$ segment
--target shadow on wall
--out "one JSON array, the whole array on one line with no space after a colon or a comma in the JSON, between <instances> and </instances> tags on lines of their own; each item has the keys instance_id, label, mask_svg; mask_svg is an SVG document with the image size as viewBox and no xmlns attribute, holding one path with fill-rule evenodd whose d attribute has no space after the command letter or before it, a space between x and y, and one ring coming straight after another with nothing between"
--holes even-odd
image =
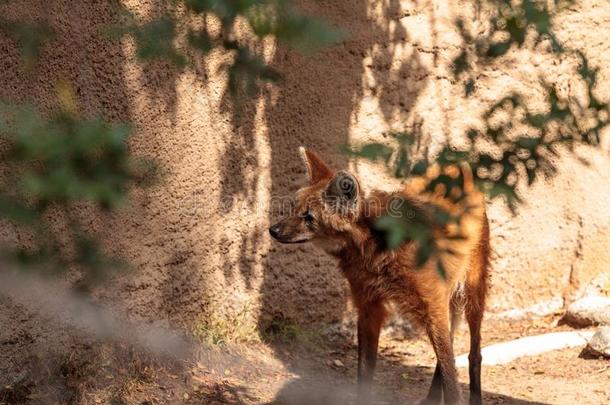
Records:
<instances>
[{"instance_id":1,"label":"shadow on wall","mask_svg":"<svg viewBox=\"0 0 610 405\"><path fill-rule=\"evenodd\" d=\"M61 79L68 80L73 86L82 112L87 115L101 115L110 120L129 120L129 103L123 78L123 62L121 44L109 41L102 34L104 29L117 18L116 9L104 1L89 1L86 14L81 7L74 7L70 1L23 1L16 7L8 3L2 6L2 16L8 19L38 20L42 14L55 33L54 46L44 46L38 62L32 72L25 72L18 48L4 36L0 36L0 47L3 84L0 88L0 97L17 102L33 103L44 111L50 111L56 104L55 84Z\"/></svg>"},{"instance_id":2,"label":"shadow on wall","mask_svg":"<svg viewBox=\"0 0 610 405\"><path fill-rule=\"evenodd\" d=\"M56 0L49 2L37 0L1 4L0 14L9 19L28 21L46 21L55 33L52 40L44 44L38 62L30 73L24 70L18 47L4 35L0 35L0 63L2 83L0 87L0 98L13 102L33 104L44 113L54 110L57 104L56 83L62 79L71 84L76 95L80 112L86 116L100 116L107 120L117 122L131 122L143 134L143 140L137 140L131 145L137 155L166 157L162 150L163 134L172 134L177 112L177 85L180 72L168 63L159 61L138 63L137 83L126 83L126 77L134 77L134 72L127 71L128 60L121 42L110 40L106 34L107 29L118 22L121 16L116 3L102 0L95 0L77 5L68 0ZM159 206L166 204L165 210L178 204L150 190L137 189L130 196L133 200L133 211L123 215L111 216L84 205L78 208L78 214L85 224L101 237L110 253L123 257L143 274L137 281L115 291L100 293L136 297L128 305L137 315L146 315L171 307L152 308L156 303L152 298L160 291L170 299L180 296L185 283L190 281L196 269L188 272L170 271L169 279L164 278L163 266L173 270L192 255L192 244L184 234L168 236L167 230L174 226ZM145 106L150 109L143 114L133 96L134 84L138 96L144 95L151 101ZM163 13L163 1L156 0L147 4L150 14ZM53 218L60 229L59 218Z\"/></svg>"},{"instance_id":3,"label":"shadow on wall","mask_svg":"<svg viewBox=\"0 0 610 405\"><path fill-rule=\"evenodd\" d=\"M268 133L271 152L271 197L289 196L305 184L305 170L297 149L301 145L315 149L336 169L346 168L349 160L338 151L341 146L349 143L350 128L363 96L371 96L378 100L386 120L392 120L397 113L408 114L427 80L421 80L417 86L408 86L409 77L422 76L422 67L418 53L414 52L397 66L394 60L399 48L408 42L408 34L398 21L402 15L400 4L395 0L380 2L383 14L371 16L371 11L376 5L374 1L344 1L330 3L304 2L299 5L313 15L322 16L349 34L344 43L306 57L279 45L270 64L283 75L273 99L267 94L260 95L265 105L264 117ZM346 308L348 295L345 284L333 261L326 255L310 245L289 246L273 243L265 259L261 296L262 315L258 326L263 332L273 321L324 322L339 321ZM234 179L244 178L245 167L257 166L254 141L255 103L261 99L250 102L232 117L234 130L223 160L224 185L223 192L228 196L253 194L244 189L247 185ZM259 245L259 239L267 235L253 235L254 241L242 241L242 264ZM365 75L365 63L374 72L374 83L367 82ZM271 212L269 222L277 221L277 213ZM246 279L251 275L242 268L242 274Z\"/></svg>"},{"instance_id":4,"label":"shadow on wall","mask_svg":"<svg viewBox=\"0 0 610 405\"><path fill-rule=\"evenodd\" d=\"M273 98L265 91L233 115L231 137L226 141L220 166L222 194L230 202L233 196L244 197L251 204L255 204L256 182L241 181L246 171L260 167L256 151L256 104L262 100L271 153L271 196L289 195L305 183L305 172L297 151L301 144L316 149L337 169L347 167L348 160L339 153L339 146L349 143L350 127L362 98L367 96L377 98L387 121L398 112L409 112L423 86L407 86L407 82L422 69L417 51L394 67L397 48L408 42L408 35L398 20L403 16L398 0L320 3L308 0L299 5L307 12L325 18L350 34L344 43L307 57L279 46L271 63L284 76ZM178 70L161 62L144 63L133 73L120 42L109 41L103 33L120 16L111 4L98 0L76 7L67 0L57 0L50 3L34 0L19 4L19 8L7 6L6 18L34 17L42 12L57 35L53 45L45 46L33 77L18 69L20 56L12 43L1 41L3 75L6 84L0 91L0 96L17 101L31 101L48 111L55 103L54 85L61 78L73 84L83 113L118 121L131 121L145 137L133 143L136 152L160 157L162 166L169 155L178 162L169 162L176 168L195 147L190 139L177 139L184 134L176 131ZM196 263L214 249L193 239L187 218L193 214L191 206L185 207L184 200L192 196L172 185L171 192L135 191L134 196L135 213L114 218L96 217L96 211L85 209L80 214L108 243L113 253L123 256L141 271L137 280L128 282L118 294L130 300L129 308L140 315L151 315L151 304L172 318L200 312L205 305L205 291L223 287L212 284L207 274L201 274ZM275 319L289 319L304 322L339 320L346 308L347 296L344 282L331 259L311 246L280 246L274 243L264 260L261 293L262 316L258 325L263 330ZM252 286L254 260L267 230L250 232L233 243L239 245L240 257L235 266L224 267L226 279L237 266L247 285ZM157 0L146 4L150 15L163 13L163 2ZM203 64L194 69L204 82L209 75ZM374 83L365 81L365 63L374 73ZM143 107L141 99L133 101L134 96L148 98ZM153 299L160 291L162 304ZM384 10L378 15L370 12L374 9ZM225 106L229 107L230 100L225 96ZM171 149L180 149L175 153L165 153Z\"/></svg>"},{"instance_id":5,"label":"shadow on wall","mask_svg":"<svg viewBox=\"0 0 610 405\"><path fill-rule=\"evenodd\" d=\"M278 88L279 93L273 102L266 100L265 116L271 149L271 197L291 195L306 183L305 169L298 152L300 145L312 148L337 170L347 168L349 160L339 152L341 146L350 143L350 132L363 97L370 97L377 100L387 123L398 116L407 117L428 79L420 79L416 86L411 83L413 77L427 77L417 52L405 53L403 48L408 47L408 34L399 21L403 14L400 3L394 0L376 2L343 0L329 3L306 2L300 5L311 14L327 18L335 26L347 31L348 37L343 43L310 56L303 56L280 45L274 54L272 65L283 74L283 79ZM349 293L346 284L333 259L310 244L296 245L281 245L273 241L266 258L261 293L262 315L258 326L263 333L270 323L287 320L302 323L339 321L347 308ZM271 212L269 222L274 223L277 219L277 213ZM372 80L367 74L367 70L372 72ZM408 57L396 58L399 53Z\"/></svg>"}]
</instances>

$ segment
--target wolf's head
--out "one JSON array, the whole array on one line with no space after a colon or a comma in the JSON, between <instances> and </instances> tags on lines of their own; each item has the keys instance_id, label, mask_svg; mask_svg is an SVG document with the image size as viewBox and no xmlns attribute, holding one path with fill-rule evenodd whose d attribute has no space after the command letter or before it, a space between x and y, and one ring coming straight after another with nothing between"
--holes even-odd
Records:
<instances>
[{"instance_id":1,"label":"wolf's head","mask_svg":"<svg viewBox=\"0 0 610 405\"><path fill-rule=\"evenodd\" d=\"M325 164L319 156L314 152L301 147L300 152L307 169L309 185L297 191L294 206L290 215L269 228L270 235L281 243L299 243L309 241L330 239L348 231L354 222L358 219L363 197L358 181L353 175L345 171L335 172Z\"/></svg>"}]
</instances>

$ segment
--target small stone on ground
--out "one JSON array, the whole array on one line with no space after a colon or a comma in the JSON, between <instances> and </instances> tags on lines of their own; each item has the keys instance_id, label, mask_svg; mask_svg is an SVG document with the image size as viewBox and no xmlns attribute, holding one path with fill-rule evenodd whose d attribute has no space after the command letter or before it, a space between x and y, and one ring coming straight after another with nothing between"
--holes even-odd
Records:
<instances>
[{"instance_id":1,"label":"small stone on ground","mask_svg":"<svg viewBox=\"0 0 610 405\"><path fill-rule=\"evenodd\" d=\"M589 354L598 357L602 356L603 357L610 358L610 327L602 327L596 332L590 340L585 350Z\"/></svg>"},{"instance_id":2,"label":"small stone on ground","mask_svg":"<svg viewBox=\"0 0 610 405\"><path fill-rule=\"evenodd\" d=\"M578 327L583 327L595 325L610 326L610 298L599 296L587 296L570 304L563 319L565 322L571 326Z\"/></svg>"}]
</instances>

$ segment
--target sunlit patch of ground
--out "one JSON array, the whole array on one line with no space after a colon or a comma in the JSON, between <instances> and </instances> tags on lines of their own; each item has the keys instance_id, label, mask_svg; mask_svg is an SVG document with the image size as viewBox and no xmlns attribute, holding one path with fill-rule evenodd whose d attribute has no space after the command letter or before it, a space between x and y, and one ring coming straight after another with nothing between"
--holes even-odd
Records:
<instances>
[{"instance_id":1,"label":"sunlit patch of ground","mask_svg":"<svg viewBox=\"0 0 610 405\"><path fill-rule=\"evenodd\" d=\"M166 359L147 355L115 342L85 344L82 337L55 341L55 349L40 352L40 339L45 339L45 331L32 334L18 333L16 340L1 342L3 371L0 389L0 403L155 404L176 403L199 404L351 404L355 401L356 346L352 338L311 334L303 338L271 337L265 341L214 347L186 360ZM486 404L610 404L610 361L599 359L584 359L579 357L580 349L568 349L520 359L503 366L484 366L482 379ZM376 404L416 403L426 395L435 362L431 347L423 336L415 333L409 336L386 335L381 339L376 386ZM488 321L483 329L484 343L488 344L550 331L567 330L568 326L557 326L555 317L531 321ZM468 346L467 328L463 325L456 337L456 355L465 352ZM459 373L466 399L468 395L468 371L460 368Z\"/></svg>"}]
</instances>

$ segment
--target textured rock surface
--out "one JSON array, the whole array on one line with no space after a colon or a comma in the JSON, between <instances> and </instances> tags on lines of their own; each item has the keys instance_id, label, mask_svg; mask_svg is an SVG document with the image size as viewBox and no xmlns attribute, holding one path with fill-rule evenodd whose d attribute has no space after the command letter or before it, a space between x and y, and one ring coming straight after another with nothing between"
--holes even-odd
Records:
<instances>
[{"instance_id":1,"label":"textured rock surface","mask_svg":"<svg viewBox=\"0 0 610 405\"><path fill-rule=\"evenodd\" d=\"M565 322L573 326L580 327L595 325L610 325L610 298L599 296L587 296L570 304L564 317Z\"/></svg>"},{"instance_id":2,"label":"textured rock surface","mask_svg":"<svg viewBox=\"0 0 610 405\"><path fill-rule=\"evenodd\" d=\"M392 188L398 185L378 166L349 161L337 151L340 145L378 138L388 130L411 129L417 123L433 144L449 136L457 140L492 100L499 99L511 86L527 92L533 110L541 106L538 74L569 89L570 60L556 65L531 52L511 52L494 66L479 72L475 98L463 100L463 83L453 78L450 65L461 44L451 22L460 13L469 21L477 18L471 1L400 1L386 2L343 0L324 2L309 0L299 2L306 11L322 16L351 34L345 43L307 57L267 42L260 51L285 77L280 85L266 87L237 115L226 92L226 76L220 68L228 56L215 52L182 72L160 63L142 64L136 61L131 41L109 42L102 30L119 18L108 2L100 0L86 2L25 0L16 5L0 4L0 14L8 17L46 18L56 33L56 42L43 48L41 62L30 77L20 67L20 56L14 44L0 36L0 97L15 101L32 101L46 111L55 103L54 84L62 77L74 84L83 113L134 123L133 151L156 158L167 173L163 181L150 190L133 192L133 205L114 217L82 210L111 252L125 256L136 270L99 295L111 297L135 315L194 325L205 317L241 314L252 323L280 316L304 322L340 320L349 306L347 287L329 258L312 246L281 246L270 242L266 229L276 216L273 197L286 195L304 184L304 171L296 151L299 144L315 148L336 167L351 167L368 187ZM523 194L527 203L515 218L498 202L489 206L493 241L493 285L488 307L493 312L532 308L557 310L557 304L580 296L591 280L610 268L610 186L607 131L602 151L580 149L588 165L573 157L563 159L556 179L540 182ZM559 37L566 45L581 48L599 70L597 93L607 102L610 94L610 4L605 0L592 0L571 5L557 23ZM159 11L157 0L124 2L142 19ZM0 230L4 238L14 238L14 229Z\"/></svg>"},{"instance_id":3,"label":"textured rock surface","mask_svg":"<svg viewBox=\"0 0 610 405\"><path fill-rule=\"evenodd\" d=\"M602 356L610 359L610 327L604 327L597 330L590 340L586 348L586 352L591 355L596 356Z\"/></svg>"}]
</instances>

